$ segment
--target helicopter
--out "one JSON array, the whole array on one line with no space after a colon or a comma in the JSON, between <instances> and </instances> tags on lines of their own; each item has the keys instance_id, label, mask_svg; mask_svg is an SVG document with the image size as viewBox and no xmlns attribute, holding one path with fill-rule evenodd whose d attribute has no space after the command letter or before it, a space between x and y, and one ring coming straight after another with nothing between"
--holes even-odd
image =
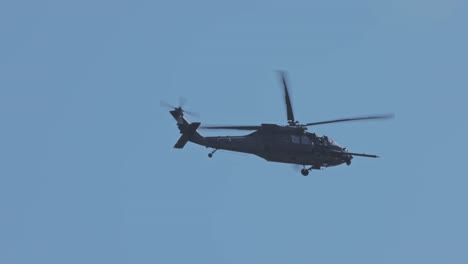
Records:
<instances>
[{"instance_id":1,"label":"helicopter","mask_svg":"<svg viewBox=\"0 0 468 264\"><path fill-rule=\"evenodd\" d=\"M258 125L201 126L200 122L190 123L183 114L195 114L182 109L182 103L175 107L161 101L161 106L166 106L173 109L169 112L176 121L181 136L173 148L182 149L188 141L214 150L207 154L210 159L217 150L225 150L256 155L268 161L293 164L302 166L301 172L302 176L308 176L310 171L345 164L350 165L354 156L361 157L378 158L378 155L356 153L350 152L345 148L339 145L331 138L325 135L321 136L315 133L308 132L308 127L325 124L363 120L384 119L392 118L393 114L376 115L346 118L301 124L295 118L291 102L286 74L284 71L278 71L284 91L284 98L286 107L287 125L270 124L266 123ZM254 131L249 134L241 136L224 136L204 137L197 129L224 130L231 130Z\"/></svg>"}]
</instances>

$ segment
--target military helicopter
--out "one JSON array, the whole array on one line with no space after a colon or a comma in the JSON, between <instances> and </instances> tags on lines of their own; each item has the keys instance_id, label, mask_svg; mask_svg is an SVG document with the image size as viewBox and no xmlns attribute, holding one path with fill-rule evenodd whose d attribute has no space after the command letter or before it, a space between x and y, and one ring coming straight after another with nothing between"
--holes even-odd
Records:
<instances>
[{"instance_id":1,"label":"military helicopter","mask_svg":"<svg viewBox=\"0 0 468 264\"><path fill-rule=\"evenodd\" d=\"M279 71L284 91L287 116L287 125L268 124L240 126L201 126L199 122L191 123L184 117L184 113L193 114L184 110L180 104L177 108L161 101L161 105L173 108L170 113L177 122L178 129L182 135L173 147L181 150L188 141L213 149L208 155L211 159L217 150L225 150L256 155L268 161L294 164L302 166L301 174L306 177L312 169L319 170L323 168L345 164L350 165L354 156L374 158L378 157L377 155L353 153L342 147L329 137L307 132L307 127L333 123L362 120L383 119L393 118L393 114L367 116L347 118L301 124L295 119L289 94L287 81L285 72ZM255 131L243 136L224 136L206 137L199 133L198 128L205 129L234 130Z\"/></svg>"}]
</instances>

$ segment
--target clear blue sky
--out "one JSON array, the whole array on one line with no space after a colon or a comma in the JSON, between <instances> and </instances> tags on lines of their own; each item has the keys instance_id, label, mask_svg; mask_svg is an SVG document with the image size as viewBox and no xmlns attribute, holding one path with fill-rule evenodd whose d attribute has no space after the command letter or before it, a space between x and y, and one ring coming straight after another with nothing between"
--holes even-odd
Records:
<instances>
[{"instance_id":1,"label":"clear blue sky","mask_svg":"<svg viewBox=\"0 0 468 264\"><path fill-rule=\"evenodd\" d=\"M403 263L468 263L468 230L466 157L468 128L467 115L468 55L467 2L462 0L318 1L12 1L0 1L0 263ZM352 151L380 154L382 159L355 158L352 165L316 171L306 178L288 164L269 163L254 156L218 152L212 160L207 158L208 149L189 144L181 151L172 148L179 136L174 119L158 103L163 100L176 104L180 95L190 100L186 107L201 114L199 121L209 124L256 124L268 122L285 124L286 115L276 71L280 68L289 72L294 109L298 121L307 122L359 115L393 112L397 117L390 121L339 124L317 127L315 132L328 135Z\"/></svg>"}]
</instances>

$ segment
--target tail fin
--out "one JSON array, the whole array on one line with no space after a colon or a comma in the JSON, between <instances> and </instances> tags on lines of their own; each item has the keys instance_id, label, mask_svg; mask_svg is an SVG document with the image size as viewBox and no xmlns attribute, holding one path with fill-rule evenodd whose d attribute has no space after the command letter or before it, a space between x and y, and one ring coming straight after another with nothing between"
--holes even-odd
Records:
<instances>
[{"instance_id":1,"label":"tail fin","mask_svg":"<svg viewBox=\"0 0 468 264\"><path fill-rule=\"evenodd\" d=\"M177 109L170 111L171 115L176 119L178 128L182 135L177 142L174 147L177 148L183 148L188 141L190 141L198 144L202 144L205 138L199 133L198 133L197 129L200 125L200 122L192 123L188 122L183 115L183 110L179 108L175 108Z\"/></svg>"},{"instance_id":2,"label":"tail fin","mask_svg":"<svg viewBox=\"0 0 468 264\"><path fill-rule=\"evenodd\" d=\"M200 126L200 123L198 122L194 123L192 123L189 125L187 127L182 134L182 135L179 139L174 146L174 148L179 148L179 149L183 148L190 138L196 133L196 129Z\"/></svg>"}]
</instances>

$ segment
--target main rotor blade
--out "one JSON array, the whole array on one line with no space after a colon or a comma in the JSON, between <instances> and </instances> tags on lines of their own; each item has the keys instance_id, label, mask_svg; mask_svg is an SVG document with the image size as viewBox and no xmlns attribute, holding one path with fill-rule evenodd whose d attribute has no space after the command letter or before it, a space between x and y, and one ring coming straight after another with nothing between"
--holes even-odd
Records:
<instances>
[{"instance_id":1,"label":"main rotor blade","mask_svg":"<svg viewBox=\"0 0 468 264\"><path fill-rule=\"evenodd\" d=\"M284 90L285 99L287 114L287 118L288 122L290 122L294 123L295 121L294 115L293 111L290 97L288 89L288 86L286 78L286 73L283 71L279 71L279 72L282 82Z\"/></svg>"},{"instance_id":2,"label":"main rotor blade","mask_svg":"<svg viewBox=\"0 0 468 264\"><path fill-rule=\"evenodd\" d=\"M371 154L365 154L355 153L351 153L347 152L346 154L353 156L369 157L370 158L379 158L379 156Z\"/></svg>"},{"instance_id":3,"label":"main rotor blade","mask_svg":"<svg viewBox=\"0 0 468 264\"><path fill-rule=\"evenodd\" d=\"M366 154L352 153L348 153L349 155L356 156L366 157L373 158L379 158L379 156L371 154Z\"/></svg>"},{"instance_id":4,"label":"main rotor blade","mask_svg":"<svg viewBox=\"0 0 468 264\"><path fill-rule=\"evenodd\" d=\"M347 118L332 120L327 121L315 122L304 124L304 126L311 126L324 124L342 122L355 121L362 120L381 119L387 119L392 118L395 116L392 114L384 114L386 115L381 115L369 116L361 117Z\"/></svg>"},{"instance_id":5,"label":"main rotor blade","mask_svg":"<svg viewBox=\"0 0 468 264\"><path fill-rule=\"evenodd\" d=\"M217 129L222 130L220 129L244 130L257 130L261 128L261 126L203 126L200 128L207 129Z\"/></svg>"},{"instance_id":6,"label":"main rotor blade","mask_svg":"<svg viewBox=\"0 0 468 264\"><path fill-rule=\"evenodd\" d=\"M350 152L336 151L332 151L335 153L343 154L347 155L356 156L364 157L375 158L379 158L379 156L371 154L355 153Z\"/></svg>"}]
</instances>

